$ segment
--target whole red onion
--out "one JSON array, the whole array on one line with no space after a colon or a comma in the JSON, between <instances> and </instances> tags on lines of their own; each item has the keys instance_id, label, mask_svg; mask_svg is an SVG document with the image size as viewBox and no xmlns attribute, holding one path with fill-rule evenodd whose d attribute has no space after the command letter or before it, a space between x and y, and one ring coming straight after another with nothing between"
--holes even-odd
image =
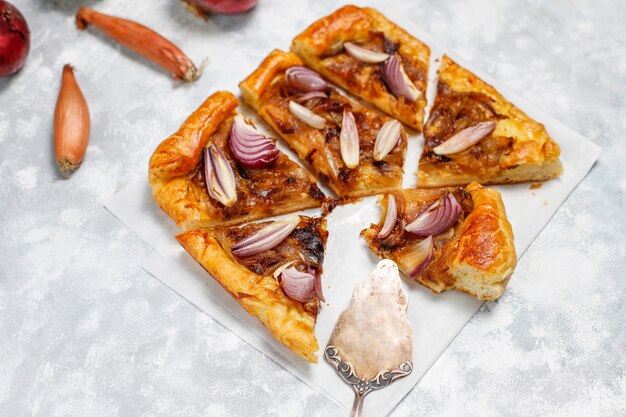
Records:
<instances>
[{"instance_id":1,"label":"whole red onion","mask_svg":"<svg viewBox=\"0 0 626 417\"><path fill-rule=\"evenodd\" d=\"M229 14L237 14L246 12L253 8L256 4L258 0L182 0L188 5L192 11L201 16L205 16L210 13Z\"/></svg>"},{"instance_id":2,"label":"whole red onion","mask_svg":"<svg viewBox=\"0 0 626 417\"><path fill-rule=\"evenodd\" d=\"M9 75L14 73L23 67L29 51L30 41L30 32L27 24L23 16L15 6L3 0L0 0L0 77Z\"/></svg>"}]
</instances>

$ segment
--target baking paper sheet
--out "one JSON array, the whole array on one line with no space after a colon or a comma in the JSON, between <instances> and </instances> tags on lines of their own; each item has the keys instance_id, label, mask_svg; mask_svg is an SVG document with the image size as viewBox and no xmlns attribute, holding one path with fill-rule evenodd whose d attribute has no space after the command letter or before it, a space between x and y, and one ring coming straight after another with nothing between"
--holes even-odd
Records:
<instances>
[{"instance_id":1,"label":"baking paper sheet","mask_svg":"<svg viewBox=\"0 0 626 417\"><path fill-rule=\"evenodd\" d=\"M247 314L175 241L174 236L179 231L171 220L153 202L146 175L113 196L106 206L111 212L155 249L142 263L143 268L180 295L291 372L344 409L349 410L353 400L352 390L340 380L331 366L326 363L320 349L320 363L316 365L307 363L285 348L253 317ZM539 110L494 81L477 72L479 76L492 85L530 116L545 124L548 131L561 147L564 176L531 190L528 184L499 186L514 233L517 252L520 257L558 208L591 168L601 151L596 145ZM414 330L414 369L411 375L378 392L367 396L364 415L370 417L387 415L419 380L483 303L460 292L448 292L440 295L404 278L402 283L409 295L408 315ZM378 221L380 215L375 196L354 204L337 207L328 218L329 236L323 284L326 299L316 324L316 333L321 347L326 344L339 313L347 307L354 287L372 271L378 261L358 236L361 230ZM413 187L416 183L415 173L423 140L420 134L410 136L405 168L404 187ZM433 54L430 83L434 86L437 61L443 50L426 34L414 33L432 46ZM298 161L282 142L278 145ZM307 210L305 214L318 214L319 210ZM429 88L429 99L434 95L434 88ZM254 116L247 108L242 107L248 116ZM259 63L249 65L250 71ZM227 87L237 92L235 85ZM452 55L462 66L462 61Z\"/></svg>"}]
</instances>

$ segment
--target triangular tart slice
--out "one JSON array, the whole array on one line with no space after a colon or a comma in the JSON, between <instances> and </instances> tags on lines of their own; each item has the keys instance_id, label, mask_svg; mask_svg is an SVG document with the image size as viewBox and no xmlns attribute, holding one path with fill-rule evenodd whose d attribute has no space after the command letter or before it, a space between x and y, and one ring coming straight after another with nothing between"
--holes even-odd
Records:
<instances>
[{"instance_id":1,"label":"triangular tart slice","mask_svg":"<svg viewBox=\"0 0 626 417\"><path fill-rule=\"evenodd\" d=\"M321 206L326 197L318 188L314 177L277 148L272 140L256 132L252 124L236 112L239 102L231 92L219 91L212 95L196 110L192 113L175 134L166 139L159 145L150 159L149 178L155 200L164 211L183 229L215 226L219 224L236 224L309 208ZM235 118L241 123L246 139L253 140L242 155L252 159L237 158L233 151L233 138L232 129ZM211 154L211 167L207 172L206 159ZM259 162L261 166L249 166Z\"/></svg>"},{"instance_id":2,"label":"triangular tart slice","mask_svg":"<svg viewBox=\"0 0 626 417\"><path fill-rule=\"evenodd\" d=\"M277 223L268 222L249 224L241 227L233 226L219 226L209 229L190 230L175 236L179 242L204 269L208 271L235 300L250 314L254 316L285 346L307 361L316 363L318 346L314 329L320 306L321 292L321 279L325 247L328 235L325 218L293 215L282 222L295 221L295 227L288 236L273 247L251 254L241 253L241 246L236 245L262 230ZM302 280L311 279L315 278L315 288L309 280L304 285ZM292 274L286 278L285 273Z\"/></svg>"},{"instance_id":3,"label":"triangular tart slice","mask_svg":"<svg viewBox=\"0 0 626 417\"><path fill-rule=\"evenodd\" d=\"M407 142L406 132L398 121L381 115L340 94L338 90L327 84L320 75L309 69L302 67L302 61L294 54L275 49L248 78L240 83L240 88L245 101L277 132L281 135L298 156L308 163L319 179L324 182L340 197L358 197L377 194L401 186ZM323 85L319 90L311 91L293 89L293 81L286 73L293 70L304 72L304 81L313 79L319 85ZM298 73L294 78L301 81Z\"/></svg>"},{"instance_id":4,"label":"triangular tart slice","mask_svg":"<svg viewBox=\"0 0 626 417\"><path fill-rule=\"evenodd\" d=\"M466 185L473 181L485 184L496 184L545 181L560 176L563 170L559 157L561 148L548 134L544 126L532 119L508 101L491 86L466 69L460 66L447 56L443 56L436 98L423 132L425 143L419 164L418 187L433 187Z\"/></svg>"},{"instance_id":5,"label":"triangular tart slice","mask_svg":"<svg viewBox=\"0 0 626 417\"><path fill-rule=\"evenodd\" d=\"M347 5L312 24L293 40L290 50L302 59L305 64L350 93L367 101L382 111L399 120L419 132L422 128L426 99L425 95L430 55L430 48L374 9Z\"/></svg>"},{"instance_id":6,"label":"triangular tart slice","mask_svg":"<svg viewBox=\"0 0 626 417\"><path fill-rule=\"evenodd\" d=\"M379 224L374 224L361 232L368 246L378 257L395 261L404 274L437 293L452 289L463 291L483 300L494 300L501 296L517 262L512 230L499 192L493 189L484 188L475 182L466 187L431 189L403 189L389 193L380 198L384 215Z\"/></svg>"}]
</instances>

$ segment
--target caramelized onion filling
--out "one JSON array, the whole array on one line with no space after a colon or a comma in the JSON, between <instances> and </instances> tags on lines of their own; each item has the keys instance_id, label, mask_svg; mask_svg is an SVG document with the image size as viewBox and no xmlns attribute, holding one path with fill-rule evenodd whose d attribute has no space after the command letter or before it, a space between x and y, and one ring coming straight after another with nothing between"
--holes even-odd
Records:
<instances>
[{"instance_id":1,"label":"caramelized onion filling","mask_svg":"<svg viewBox=\"0 0 626 417\"><path fill-rule=\"evenodd\" d=\"M468 128L490 121L496 122L505 117L497 113L493 107L493 99L481 93L460 93L452 91L445 83L439 82L437 96L428 121L424 128L424 135L425 143L420 164L420 169L436 168L438 165L445 164L447 169L459 172L469 172L479 174L496 174L500 169L500 158L512 151L513 139L507 137L497 136L492 133L468 149L449 155L439 155L432 150L460 132Z\"/></svg>"}]
</instances>

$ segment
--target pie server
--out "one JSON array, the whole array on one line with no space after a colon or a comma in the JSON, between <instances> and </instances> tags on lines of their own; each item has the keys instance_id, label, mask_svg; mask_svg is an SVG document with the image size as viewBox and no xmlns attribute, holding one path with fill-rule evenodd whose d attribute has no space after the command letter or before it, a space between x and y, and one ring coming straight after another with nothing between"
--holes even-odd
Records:
<instances>
[{"instance_id":1,"label":"pie server","mask_svg":"<svg viewBox=\"0 0 626 417\"><path fill-rule=\"evenodd\" d=\"M364 398L373 391L384 388L396 380L410 374L413 368L412 359L412 328L406 316L406 312L408 300L406 292L402 289L397 265L392 261L383 259L370 276L356 287L349 308L341 313L324 352L325 358L335 369L344 382L351 386L355 393L355 397L351 416L356 417L362 416Z\"/></svg>"}]
</instances>

